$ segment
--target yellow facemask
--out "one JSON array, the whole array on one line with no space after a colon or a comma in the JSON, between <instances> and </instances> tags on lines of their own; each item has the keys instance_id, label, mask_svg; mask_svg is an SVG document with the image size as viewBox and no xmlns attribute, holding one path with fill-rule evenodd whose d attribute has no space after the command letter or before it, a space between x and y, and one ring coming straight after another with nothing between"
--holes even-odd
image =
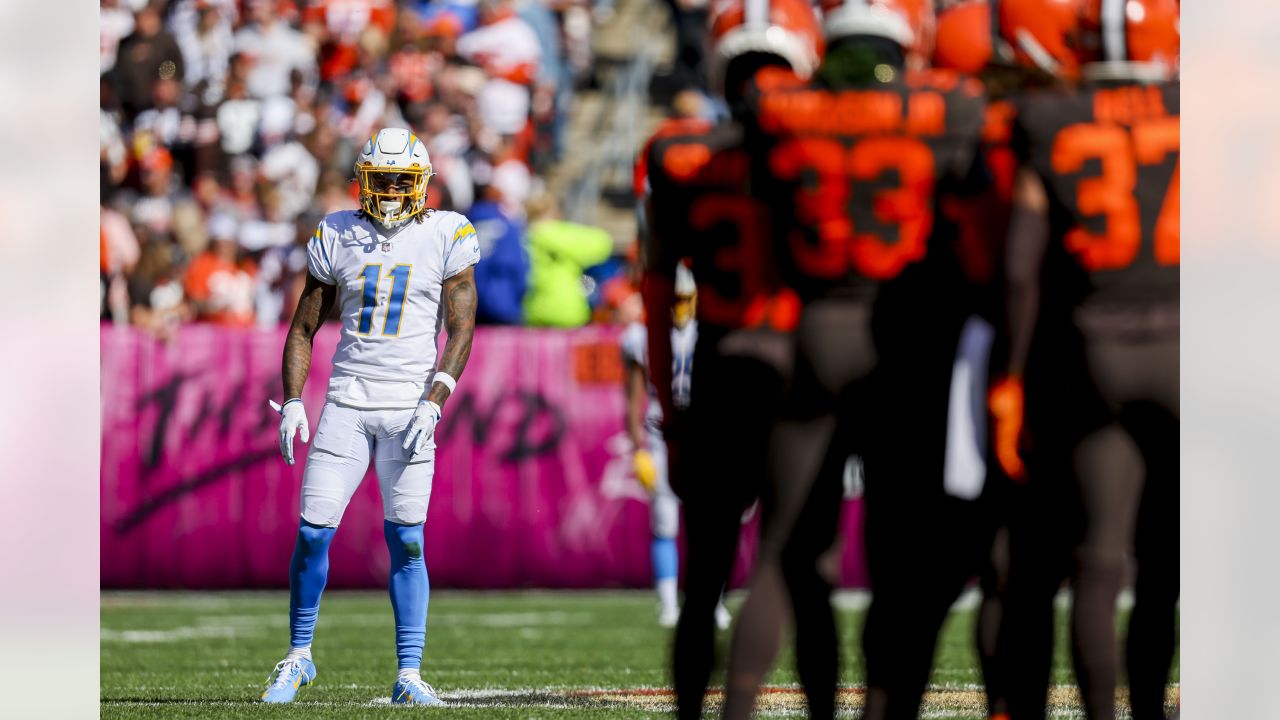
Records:
<instances>
[{"instance_id":1,"label":"yellow facemask","mask_svg":"<svg viewBox=\"0 0 1280 720\"><path fill-rule=\"evenodd\" d=\"M693 317L695 310L696 296L689 296L687 297L678 297L672 308L672 319L676 327L682 328L688 324Z\"/></svg>"},{"instance_id":2,"label":"yellow facemask","mask_svg":"<svg viewBox=\"0 0 1280 720\"><path fill-rule=\"evenodd\" d=\"M357 178L360 188L360 202L362 210L371 217L384 223L400 223L417 215L425 210L426 188L432 174L430 168L413 167L405 168L367 165L357 168Z\"/></svg>"}]
</instances>

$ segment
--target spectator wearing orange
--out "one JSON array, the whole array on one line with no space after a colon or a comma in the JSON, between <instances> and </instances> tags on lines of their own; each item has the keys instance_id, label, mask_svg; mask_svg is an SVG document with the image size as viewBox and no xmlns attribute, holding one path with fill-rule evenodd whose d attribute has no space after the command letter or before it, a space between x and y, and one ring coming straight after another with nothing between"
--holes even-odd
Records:
<instances>
[{"instance_id":1,"label":"spectator wearing orange","mask_svg":"<svg viewBox=\"0 0 1280 720\"><path fill-rule=\"evenodd\" d=\"M484 69L488 78L477 99L481 119L487 127L503 135L517 135L523 131L528 121L531 99L531 86L538 74L541 63L541 48L537 35L529 24L515 14L514 3L510 0L482 0L480 7L481 27L460 37L456 44L458 55Z\"/></svg>"},{"instance_id":2,"label":"spectator wearing orange","mask_svg":"<svg viewBox=\"0 0 1280 720\"><path fill-rule=\"evenodd\" d=\"M173 234L175 225L175 216L188 205L195 205L187 189L178 181L172 156L168 150L163 147L152 145L148 147L149 140L140 135L135 137L139 158L137 163L142 193L133 201L130 211L132 221L139 232L144 232L150 237L161 237Z\"/></svg>"},{"instance_id":3,"label":"spectator wearing orange","mask_svg":"<svg viewBox=\"0 0 1280 720\"><path fill-rule=\"evenodd\" d=\"M246 327L255 323L254 302L254 283L256 268L251 262L239 260L239 246L235 239L236 223L229 218L218 217L210 222L211 241L208 249L193 260L188 268L184 282L186 296L193 306L198 320L225 326Z\"/></svg>"},{"instance_id":4,"label":"spectator wearing orange","mask_svg":"<svg viewBox=\"0 0 1280 720\"><path fill-rule=\"evenodd\" d=\"M371 29L379 33L385 38L390 36L396 22L396 8L393 0L316 0L304 10L302 18L304 29L310 37L319 39L320 53L320 77L322 81L332 82L348 74L358 66L360 61L360 41L362 34Z\"/></svg>"},{"instance_id":5,"label":"spectator wearing orange","mask_svg":"<svg viewBox=\"0 0 1280 720\"><path fill-rule=\"evenodd\" d=\"M408 109L429 101L434 93L434 79L444 66L444 55L432 45L438 26L441 32L452 32L457 20L447 13L437 16L440 22L426 23L410 8L401 8L398 31L393 42L392 53L388 59L387 70L397 90L397 98L406 109L406 114L419 114L421 110L415 112ZM458 26L457 33L462 31Z\"/></svg>"}]
</instances>

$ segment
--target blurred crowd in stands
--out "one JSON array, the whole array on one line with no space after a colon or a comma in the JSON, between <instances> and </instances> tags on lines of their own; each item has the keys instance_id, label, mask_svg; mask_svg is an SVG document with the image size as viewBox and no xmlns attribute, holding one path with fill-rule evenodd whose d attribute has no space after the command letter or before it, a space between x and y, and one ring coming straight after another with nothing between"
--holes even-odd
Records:
<instances>
[{"instance_id":1,"label":"blurred crowd in stands","mask_svg":"<svg viewBox=\"0 0 1280 720\"><path fill-rule=\"evenodd\" d=\"M587 323L610 278L626 273L607 231L560 220L558 203L545 189L544 176L563 156L568 115L576 90L590 78L592 20L612 13L611 0L455 0L101 0L101 70L101 309L104 320L135 325L166 338L182 323L198 321L235 326L274 326L290 319L305 267L305 245L323 214L358 207L351 169L358 148L380 126L411 127L426 141L436 175L429 187L429 206L465 212L478 229L485 259L477 270L483 322L567 327Z\"/></svg>"}]
</instances>

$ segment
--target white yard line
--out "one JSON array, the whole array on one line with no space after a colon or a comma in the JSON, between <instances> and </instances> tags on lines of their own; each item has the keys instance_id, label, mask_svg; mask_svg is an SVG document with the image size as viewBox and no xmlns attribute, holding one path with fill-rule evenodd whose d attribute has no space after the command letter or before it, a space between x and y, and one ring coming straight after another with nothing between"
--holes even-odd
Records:
<instances>
[{"instance_id":1,"label":"white yard line","mask_svg":"<svg viewBox=\"0 0 1280 720\"><path fill-rule=\"evenodd\" d=\"M209 626L193 627L186 626L167 630L114 630L107 628L103 628L100 633L100 638L104 642L141 643L167 643L187 641L195 639L226 638L235 637L237 633L236 628L223 626Z\"/></svg>"},{"instance_id":2,"label":"white yard line","mask_svg":"<svg viewBox=\"0 0 1280 720\"><path fill-rule=\"evenodd\" d=\"M836 609L844 611L863 611L868 608L871 600L871 592L867 590L836 590L832 596L832 603ZM975 610L982 600L982 592L977 586L964 589L952 604L951 611L955 612ZM1055 607L1065 609L1070 607L1072 595L1070 588L1064 588L1057 593L1054 600ZM1133 605L1133 594L1131 590L1126 589L1121 591L1117 599L1117 609L1130 610Z\"/></svg>"},{"instance_id":3,"label":"white yard line","mask_svg":"<svg viewBox=\"0 0 1280 720\"><path fill-rule=\"evenodd\" d=\"M594 614L585 612L544 611L535 612L470 613L466 614L452 613L437 613L429 615L429 622L441 625L458 625L478 627L509 628L524 628L538 626L557 626L580 625L592 622L595 618Z\"/></svg>"},{"instance_id":4,"label":"white yard line","mask_svg":"<svg viewBox=\"0 0 1280 720\"><path fill-rule=\"evenodd\" d=\"M102 627L100 634L101 642L144 643L170 643L205 638L227 638L258 635L263 629L288 627L288 614L281 612L267 615L216 615L199 619L195 625L164 629L137 629ZM430 615L430 624L437 629L451 627L519 629L526 639L538 639L542 635L534 628L545 627L580 626L590 624L596 618L592 613L578 612L549 611L543 612L463 613L436 612ZM389 626L393 621L389 606L386 613L332 614L321 614L319 623L325 627L374 627Z\"/></svg>"}]
</instances>

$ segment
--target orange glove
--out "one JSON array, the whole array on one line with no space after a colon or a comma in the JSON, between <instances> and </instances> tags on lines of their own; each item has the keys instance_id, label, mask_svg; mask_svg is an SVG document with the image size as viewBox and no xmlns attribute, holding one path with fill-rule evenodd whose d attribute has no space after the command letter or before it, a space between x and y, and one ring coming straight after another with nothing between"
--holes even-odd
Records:
<instances>
[{"instance_id":1,"label":"orange glove","mask_svg":"<svg viewBox=\"0 0 1280 720\"><path fill-rule=\"evenodd\" d=\"M1012 479L1019 481L1025 480L1025 466L1019 452L1019 443L1023 429L1024 415L1024 388L1021 378L1009 377L996 382L989 391L988 406L994 418L994 440L996 457L1005 473Z\"/></svg>"}]
</instances>

